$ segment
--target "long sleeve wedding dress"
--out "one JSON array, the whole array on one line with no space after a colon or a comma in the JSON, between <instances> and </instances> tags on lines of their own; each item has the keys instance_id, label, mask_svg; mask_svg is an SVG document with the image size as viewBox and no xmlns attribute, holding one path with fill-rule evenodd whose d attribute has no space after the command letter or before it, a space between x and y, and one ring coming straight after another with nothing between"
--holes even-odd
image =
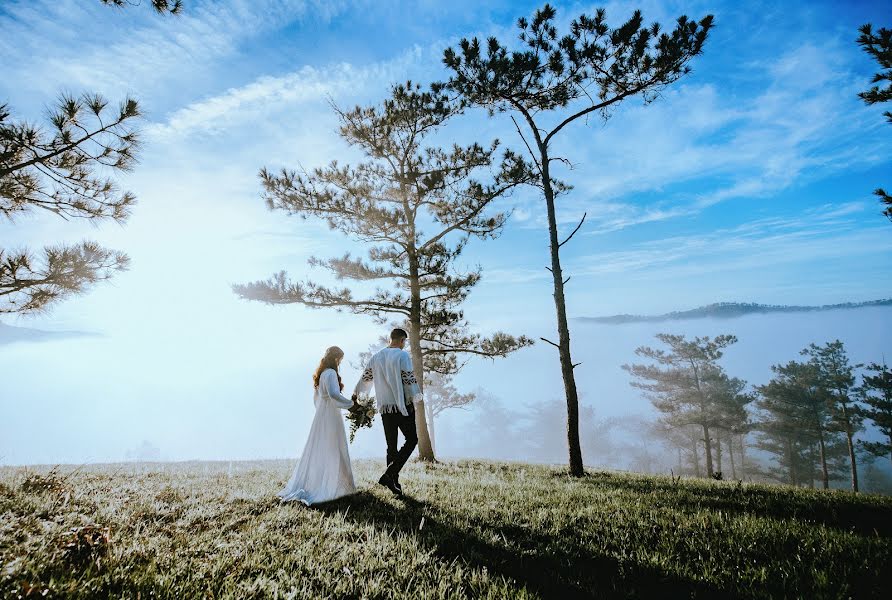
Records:
<instances>
[{"instance_id":1,"label":"long sleeve wedding dress","mask_svg":"<svg viewBox=\"0 0 892 600\"><path fill-rule=\"evenodd\" d=\"M341 409L351 407L352 401L341 394L337 373L332 369L327 369L320 374L319 384L314 393L316 411L303 453L287 485L277 495L284 501L298 500L308 505L329 501L356 492Z\"/></svg>"}]
</instances>

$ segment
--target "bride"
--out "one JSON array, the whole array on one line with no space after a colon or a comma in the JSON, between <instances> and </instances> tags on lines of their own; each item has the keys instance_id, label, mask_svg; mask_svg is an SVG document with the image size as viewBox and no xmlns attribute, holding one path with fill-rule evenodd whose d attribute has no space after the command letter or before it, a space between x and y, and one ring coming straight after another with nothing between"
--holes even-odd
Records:
<instances>
[{"instance_id":1,"label":"bride","mask_svg":"<svg viewBox=\"0 0 892 600\"><path fill-rule=\"evenodd\" d=\"M329 501L356 492L341 410L353 406L353 401L340 394L344 387L337 369L345 353L338 347L333 346L327 349L313 376L314 400L316 411L302 455L287 485L277 495L284 501L298 500L308 505Z\"/></svg>"}]
</instances>

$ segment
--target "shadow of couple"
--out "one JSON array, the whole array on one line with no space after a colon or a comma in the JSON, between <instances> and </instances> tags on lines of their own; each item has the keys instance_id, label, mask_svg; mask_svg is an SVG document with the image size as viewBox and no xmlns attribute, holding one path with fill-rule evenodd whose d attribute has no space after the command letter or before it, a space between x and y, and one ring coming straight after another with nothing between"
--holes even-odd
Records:
<instances>
[{"instance_id":1,"label":"shadow of couple","mask_svg":"<svg viewBox=\"0 0 892 600\"><path fill-rule=\"evenodd\" d=\"M469 567L482 567L489 573L501 576L530 592L548 597L575 598L658 597L730 597L734 594L697 581L686 580L652 567L602 554L585 545L578 531L565 530L549 535L524 526L502 523L494 524L479 517L464 517L450 512L448 508L406 495L384 499L375 491L364 490L348 497L313 506L314 510L359 524L370 525L393 536L399 534L411 537L446 563L460 561ZM463 592L473 596L475 591L469 585Z\"/></svg>"}]
</instances>

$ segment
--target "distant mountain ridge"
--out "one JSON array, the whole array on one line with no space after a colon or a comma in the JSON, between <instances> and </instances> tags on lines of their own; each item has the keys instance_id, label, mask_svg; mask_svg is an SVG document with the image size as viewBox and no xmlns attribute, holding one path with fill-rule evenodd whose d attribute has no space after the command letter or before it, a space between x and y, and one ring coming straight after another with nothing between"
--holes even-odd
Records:
<instances>
[{"instance_id":1,"label":"distant mountain ridge","mask_svg":"<svg viewBox=\"0 0 892 600\"><path fill-rule=\"evenodd\" d=\"M48 341L54 339L62 339L80 337L95 337L101 335L96 333L75 331L49 331L37 329L12 326L0 322L0 346L17 342L37 342Z\"/></svg>"},{"instance_id":2,"label":"distant mountain ridge","mask_svg":"<svg viewBox=\"0 0 892 600\"><path fill-rule=\"evenodd\" d=\"M608 324L618 324L642 322L655 322L677 320L685 320L707 318L720 318L729 319L754 314L805 312L811 312L883 306L892 306L892 298L873 301L816 306L765 305L766 304L728 302L716 303L686 311L676 311L660 315L652 316L632 315L626 314L601 317L577 317L573 320L584 322Z\"/></svg>"}]
</instances>

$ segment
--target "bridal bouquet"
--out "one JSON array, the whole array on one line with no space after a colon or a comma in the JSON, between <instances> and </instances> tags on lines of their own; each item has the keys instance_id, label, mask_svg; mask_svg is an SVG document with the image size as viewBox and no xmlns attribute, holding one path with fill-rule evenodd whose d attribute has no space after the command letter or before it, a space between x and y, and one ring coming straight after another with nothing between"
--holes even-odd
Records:
<instances>
[{"instance_id":1,"label":"bridal bouquet","mask_svg":"<svg viewBox=\"0 0 892 600\"><path fill-rule=\"evenodd\" d=\"M356 401L358 405L356 409L348 410L346 418L350 423L350 442L353 442L356 432L363 427L371 427L376 413L376 408L374 399L368 396L360 395Z\"/></svg>"}]
</instances>

